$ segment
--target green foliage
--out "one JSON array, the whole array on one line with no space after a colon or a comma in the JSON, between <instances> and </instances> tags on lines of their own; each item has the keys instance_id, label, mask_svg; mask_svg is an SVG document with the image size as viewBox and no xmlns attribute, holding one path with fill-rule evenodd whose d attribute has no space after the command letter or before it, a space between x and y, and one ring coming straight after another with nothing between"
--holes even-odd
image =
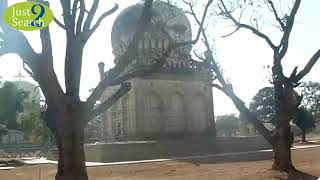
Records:
<instances>
[{"instance_id":1,"label":"green foliage","mask_svg":"<svg viewBox=\"0 0 320 180\"><path fill-rule=\"evenodd\" d=\"M239 130L239 118L234 114L230 114L226 115L218 116L216 122L216 128L219 136L235 136L238 134Z\"/></svg>"},{"instance_id":2,"label":"green foliage","mask_svg":"<svg viewBox=\"0 0 320 180\"><path fill-rule=\"evenodd\" d=\"M17 117L18 113L23 111L24 110L24 106L23 105L26 98L28 98L29 93L25 91L18 89L13 83L9 82L4 82L6 83L3 83L0 89L0 124L4 125L9 129L18 129L19 127L18 123L17 122Z\"/></svg>"},{"instance_id":3,"label":"green foliage","mask_svg":"<svg viewBox=\"0 0 320 180\"><path fill-rule=\"evenodd\" d=\"M15 84L10 82L6 82L1 84L0 93L0 137L6 133L7 133L7 129L17 129L22 130L25 134L26 138L32 141L33 143L42 144L48 143L53 141L52 135L44 122L41 118L41 113L42 109L40 106L40 97L39 92L33 92L35 86L29 83L19 82L19 84ZM22 89L27 89L27 91L21 90Z\"/></svg>"},{"instance_id":4,"label":"green foliage","mask_svg":"<svg viewBox=\"0 0 320 180\"><path fill-rule=\"evenodd\" d=\"M309 111L304 107L300 107L297 111L293 120L293 123L303 131L306 132L311 130L316 127L315 124L315 119L311 112Z\"/></svg>"},{"instance_id":5,"label":"green foliage","mask_svg":"<svg viewBox=\"0 0 320 180\"><path fill-rule=\"evenodd\" d=\"M303 96L303 101L302 103L304 107L299 108L294 118L294 123L300 128L307 130L312 129L314 126L315 117L318 118L320 117L320 82L311 82L301 84L302 89L301 92ZM252 100L250 104L250 110L254 111L263 122L268 122L275 123L274 98L274 91L273 87L266 87L259 90ZM313 118L312 114L315 116Z\"/></svg>"},{"instance_id":6,"label":"green foliage","mask_svg":"<svg viewBox=\"0 0 320 180\"><path fill-rule=\"evenodd\" d=\"M314 114L316 118L320 118L320 84L319 82L315 82L309 81L310 82L305 82L301 84L302 89L301 93L303 94L303 99L304 97L302 104L310 111Z\"/></svg>"},{"instance_id":7,"label":"green foliage","mask_svg":"<svg viewBox=\"0 0 320 180\"><path fill-rule=\"evenodd\" d=\"M257 92L257 93L253 98L251 103L250 104L250 110L255 112L257 116L258 116L260 120L266 123L270 123L269 122L273 124L275 123L275 112L274 107L275 103L274 94L274 88L272 87L265 87L261 89Z\"/></svg>"},{"instance_id":8,"label":"green foliage","mask_svg":"<svg viewBox=\"0 0 320 180\"><path fill-rule=\"evenodd\" d=\"M47 143L52 144L53 140L53 137L51 132L46 125L43 119L41 119L41 113L42 109L39 104L33 103L33 108L29 111L23 113L19 118L19 119L21 123L21 127L26 134L26 135L31 141L32 142L38 144L45 144Z\"/></svg>"}]
</instances>

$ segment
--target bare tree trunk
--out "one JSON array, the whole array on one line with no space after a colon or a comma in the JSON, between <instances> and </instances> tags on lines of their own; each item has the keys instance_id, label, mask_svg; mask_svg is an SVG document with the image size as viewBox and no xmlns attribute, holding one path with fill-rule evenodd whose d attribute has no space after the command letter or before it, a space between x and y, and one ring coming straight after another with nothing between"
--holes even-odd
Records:
<instances>
[{"instance_id":1,"label":"bare tree trunk","mask_svg":"<svg viewBox=\"0 0 320 180\"><path fill-rule=\"evenodd\" d=\"M290 130L290 126L289 121L285 120L287 119L284 119L280 120L282 124L281 126L276 127L275 141L273 145L274 160L273 169L282 171L287 172L291 171L295 169L292 162L291 157L291 148L293 140L293 135Z\"/></svg>"},{"instance_id":2,"label":"bare tree trunk","mask_svg":"<svg viewBox=\"0 0 320 180\"><path fill-rule=\"evenodd\" d=\"M62 119L60 120L62 128L58 133L57 143L59 151L58 170L56 176L56 180L88 180L85 162L84 143L84 126L76 112L70 108L66 108L62 115Z\"/></svg>"},{"instance_id":3,"label":"bare tree trunk","mask_svg":"<svg viewBox=\"0 0 320 180\"><path fill-rule=\"evenodd\" d=\"M292 163L291 158L291 148L293 141L293 133L291 133L290 121L292 116L293 100L293 90L289 86L285 84L282 72L282 66L277 62L281 62L279 60L275 60L276 63L274 64L273 69L274 83L273 81L275 93L275 110L276 116L275 133L273 139L274 142L273 145L274 160L273 169L288 172L295 169Z\"/></svg>"},{"instance_id":4,"label":"bare tree trunk","mask_svg":"<svg viewBox=\"0 0 320 180\"><path fill-rule=\"evenodd\" d=\"M307 142L306 139L306 131L303 129L301 129L302 134L301 138L301 142Z\"/></svg>"}]
</instances>

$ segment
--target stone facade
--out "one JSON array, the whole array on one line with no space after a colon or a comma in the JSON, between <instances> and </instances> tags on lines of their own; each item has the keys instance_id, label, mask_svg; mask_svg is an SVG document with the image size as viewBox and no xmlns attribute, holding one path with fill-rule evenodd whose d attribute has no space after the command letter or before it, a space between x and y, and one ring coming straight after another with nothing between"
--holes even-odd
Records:
<instances>
[{"instance_id":1,"label":"stone facade","mask_svg":"<svg viewBox=\"0 0 320 180\"><path fill-rule=\"evenodd\" d=\"M102 117L102 139L111 141L126 140L140 140L179 137L210 132L214 132L214 120L212 90L209 85L212 79L210 70L205 67L199 66L197 62L193 60L190 55L191 47L186 47L175 49L165 60L163 66L154 71L151 75L145 76L135 77L129 80L132 87L129 93L124 96L105 113ZM153 21L144 34L144 39L140 40L138 48L138 56L133 58L129 66L122 72L121 76L140 70L148 70L153 65L153 60L166 51L170 43L185 41L191 40L191 27L189 22L181 10L177 8L171 9L172 7L161 1L155 1L154 6ZM139 20L131 15L141 13L142 4L138 4L130 7L125 10L119 15L115 21L112 33L112 43L114 50L115 58L115 63L119 63L119 57L124 53L133 33L135 29L130 26ZM109 87L103 96L102 101L111 96L119 87ZM168 29L168 33L164 33L162 29ZM130 21L131 25L125 22ZM170 15L171 11L175 13ZM161 14L167 14L163 17ZM170 21L167 19L175 19Z\"/></svg>"},{"instance_id":2,"label":"stone facade","mask_svg":"<svg viewBox=\"0 0 320 180\"><path fill-rule=\"evenodd\" d=\"M103 123L102 133L106 140L123 140L159 138L172 135L180 135L204 133L214 129L214 119L212 97L212 93L211 88L207 88L207 81L197 79L193 76L182 75L180 79L179 75L169 74L155 74L148 78L135 78L130 80L132 87L131 91L123 97L104 114L103 119ZM106 91L106 97L112 95L119 87L115 87ZM197 77L201 77L200 73Z\"/></svg>"}]
</instances>

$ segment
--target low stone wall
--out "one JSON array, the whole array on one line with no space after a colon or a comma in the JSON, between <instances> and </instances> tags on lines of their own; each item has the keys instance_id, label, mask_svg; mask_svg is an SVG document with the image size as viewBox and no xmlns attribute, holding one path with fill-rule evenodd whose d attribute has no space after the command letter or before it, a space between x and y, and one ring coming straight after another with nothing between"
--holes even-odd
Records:
<instances>
[{"instance_id":1,"label":"low stone wall","mask_svg":"<svg viewBox=\"0 0 320 180\"><path fill-rule=\"evenodd\" d=\"M0 143L0 159L7 158L18 158L35 157L44 156L43 153L44 147L40 145L28 143Z\"/></svg>"},{"instance_id":2,"label":"low stone wall","mask_svg":"<svg viewBox=\"0 0 320 180\"><path fill-rule=\"evenodd\" d=\"M217 153L240 152L260 150L267 149L271 148L270 144L261 136L257 136L253 137L220 137L208 139L208 138L195 139L168 141L157 141L135 142L110 143L90 145L86 145L85 150L87 162L88 161L109 162L124 161L155 159L169 158L176 157L197 155L212 154Z\"/></svg>"}]
</instances>

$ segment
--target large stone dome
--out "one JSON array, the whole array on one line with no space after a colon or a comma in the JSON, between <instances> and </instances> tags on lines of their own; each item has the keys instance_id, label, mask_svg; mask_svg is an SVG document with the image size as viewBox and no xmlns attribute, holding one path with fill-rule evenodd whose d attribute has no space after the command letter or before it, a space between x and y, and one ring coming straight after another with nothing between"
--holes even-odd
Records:
<instances>
[{"instance_id":1,"label":"large stone dome","mask_svg":"<svg viewBox=\"0 0 320 180\"><path fill-rule=\"evenodd\" d=\"M179 42L190 41L192 38L191 27L190 23L188 19L185 15L182 10L174 6L170 5L162 1L158 0L153 3L151 23L147 28L144 35L144 39L140 41L139 48L147 49L154 49L163 48L167 47L169 43L174 42ZM111 38L113 50L113 53L117 56L123 53L125 50L136 29L137 23L141 15L143 7L143 3L138 3L127 8L120 13L117 17L113 25L112 29ZM191 50L191 46L183 48L179 50L185 54L189 54Z\"/></svg>"}]
</instances>

